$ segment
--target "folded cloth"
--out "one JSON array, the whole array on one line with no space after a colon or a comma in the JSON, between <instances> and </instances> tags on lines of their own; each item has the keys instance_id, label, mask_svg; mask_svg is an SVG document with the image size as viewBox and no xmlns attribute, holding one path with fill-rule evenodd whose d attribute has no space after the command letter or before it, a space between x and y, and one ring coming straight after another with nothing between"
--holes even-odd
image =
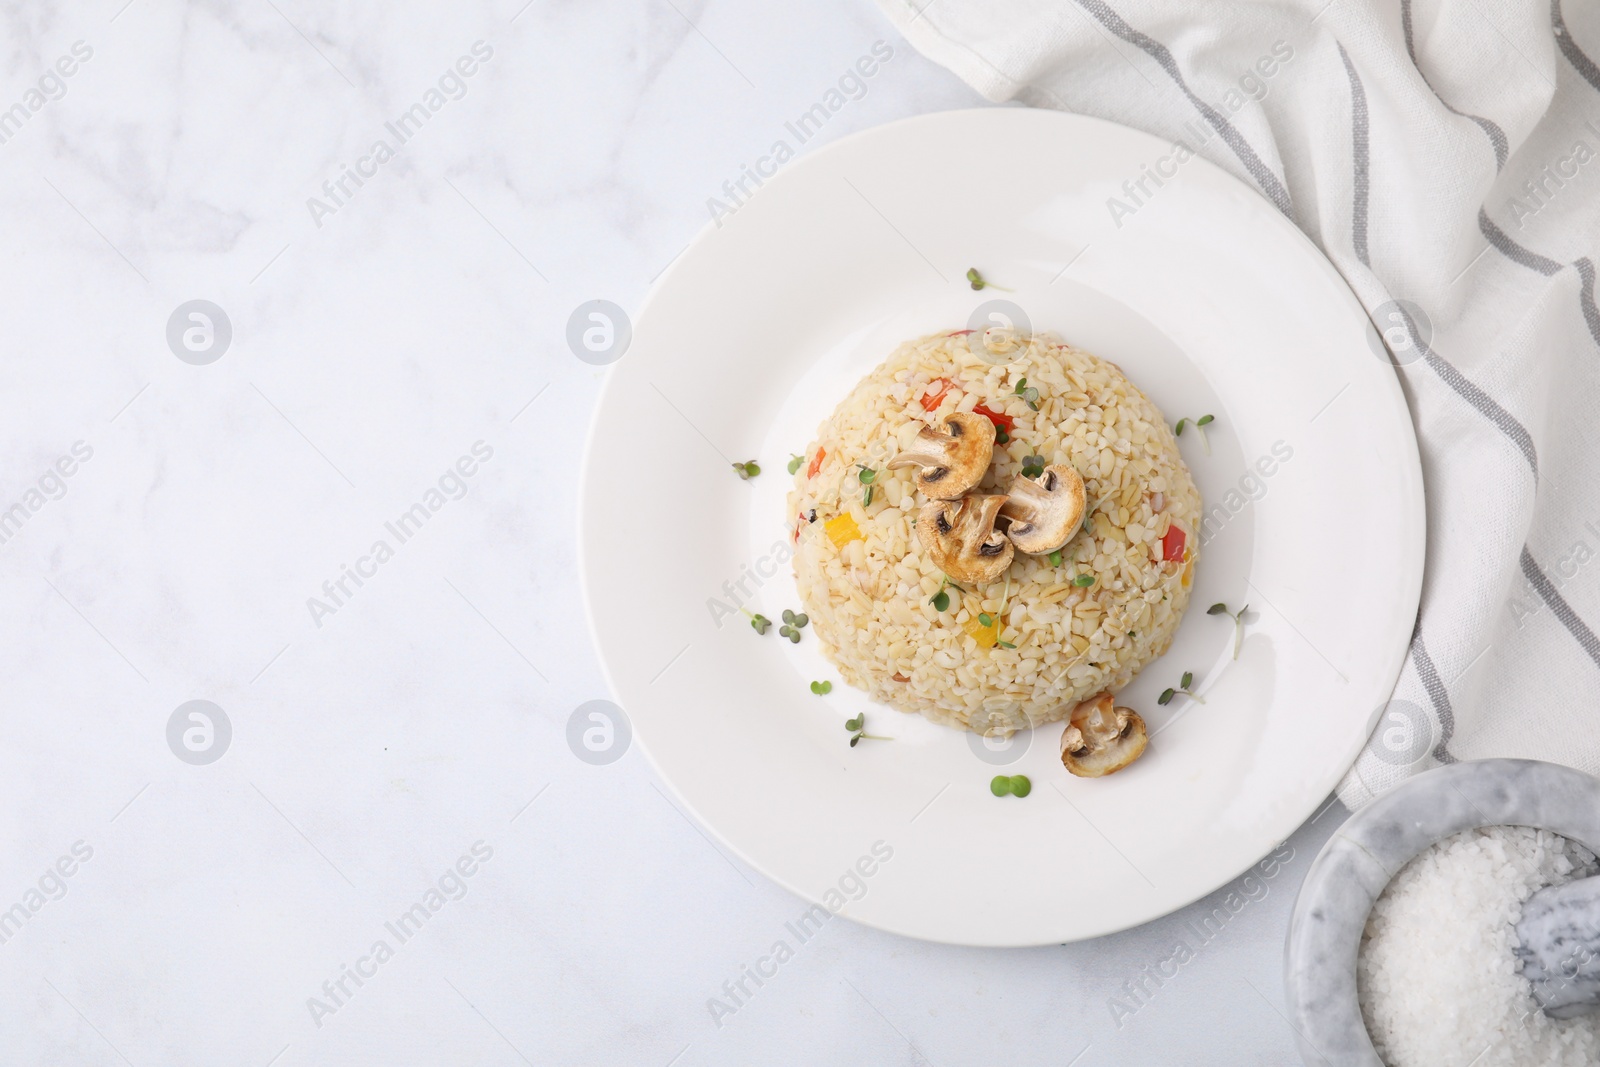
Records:
<instances>
[{"instance_id":1,"label":"folded cloth","mask_svg":"<svg viewBox=\"0 0 1600 1067\"><path fill-rule=\"evenodd\" d=\"M1341 800L1358 808L1408 776L1441 763L1500 756L1538 758L1600 773L1600 714L1585 703L1600 690L1600 431L1600 324L1592 249L1600 230L1600 4L1561 0L1545 5L1429 0L1289 0L1223 5L1137 0L877 0L912 45L990 98L1099 116L1181 143L1243 179L1303 229L1340 271L1393 350L1419 440L1427 500L1427 562L1419 614L1401 677L1368 745L1338 788Z\"/></svg>"}]
</instances>

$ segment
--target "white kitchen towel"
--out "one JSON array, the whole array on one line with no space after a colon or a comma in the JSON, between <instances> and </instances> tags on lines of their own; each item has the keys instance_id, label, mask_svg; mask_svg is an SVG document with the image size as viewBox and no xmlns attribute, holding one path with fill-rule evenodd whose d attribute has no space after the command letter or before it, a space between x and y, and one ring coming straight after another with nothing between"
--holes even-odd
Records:
<instances>
[{"instance_id":1,"label":"white kitchen towel","mask_svg":"<svg viewBox=\"0 0 1600 1067\"><path fill-rule=\"evenodd\" d=\"M1401 679L1371 741L1338 789L1341 800L1358 808L1411 774L1445 761L1530 756L1600 773L1600 350L1594 258L1600 223L1600 5L1591 0L1504 3L1493 0L1275 0L1221 5L1148 0L878 0L909 42L990 98L1101 116L1188 146L1253 186L1319 244L1392 343L1419 440L1427 497L1427 563L1419 615ZM1329 567L1360 567L1361 559L1327 559Z\"/></svg>"}]
</instances>

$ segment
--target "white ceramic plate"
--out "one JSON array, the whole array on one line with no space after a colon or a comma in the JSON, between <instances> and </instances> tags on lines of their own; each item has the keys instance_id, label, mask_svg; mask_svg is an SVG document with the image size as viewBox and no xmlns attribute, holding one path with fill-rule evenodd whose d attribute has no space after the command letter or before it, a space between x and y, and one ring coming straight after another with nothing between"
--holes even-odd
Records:
<instances>
[{"instance_id":1,"label":"white ceramic plate","mask_svg":"<svg viewBox=\"0 0 1600 1067\"><path fill-rule=\"evenodd\" d=\"M1328 261L1264 199L1209 163L1190 158L1131 214L1114 220L1106 202L1172 150L1156 138L1097 120L1042 110L988 109L922 116L855 135L791 164L719 227L709 228L659 281L635 323L632 346L610 372L589 439L581 501L581 563L593 632L612 686L649 758L686 807L731 851L790 890L871 926L921 938L971 945L1037 945L1102 935L1170 912L1230 880L1288 836L1318 806L1361 749L1401 667L1419 596L1425 538L1420 468L1410 419L1392 367L1369 349L1365 314ZM785 556L787 463L852 384L904 338L964 326L975 307L996 296L1016 301L1033 323L1119 364L1172 420L1214 413L1208 456L1192 429L1179 440L1215 522L1202 551L1192 603L1172 649L1118 696L1145 715L1155 737L1141 761L1108 780L1075 780L1059 764L1059 724L1021 735L1003 751L868 701L837 679L809 631L798 647L712 605L744 603L774 620L799 601ZM1252 607L1241 657L1231 659L1231 621L1204 613L1214 601ZM865 708L872 728L896 739L848 747L844 720ZM988 781L998 772L1031 776L1031 797L992 797ZM1155 700L1192 670L1206 703ZM973 292L963 278L970 266L1014 293ZM764 473L747 484L729 466L754 458ZM836 683L826 699L808 691L813 678Z\"/></svg>"}]
</instances>

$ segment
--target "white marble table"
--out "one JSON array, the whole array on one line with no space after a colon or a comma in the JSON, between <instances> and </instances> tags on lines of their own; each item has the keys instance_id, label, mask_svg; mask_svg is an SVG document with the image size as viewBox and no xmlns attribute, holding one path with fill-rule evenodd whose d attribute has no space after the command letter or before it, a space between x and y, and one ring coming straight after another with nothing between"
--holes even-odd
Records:
<instances>
[{"instance_id":1,"label":"white marble table","mask_svg":"<svg viewBox=\"0 0 1600 1067\"><path fill-rule=\"evenodd\" d=\"M562 337L571 310L597 297L631 308L745 173L783 141L799 151L898 116L981 103L950 75L915 55L863 0L803 4L474 2L328 6L299 0L97 1L21 6L6 14L0 156L4 373L0 380L0 654L5 742L0 752L0 1046L5 1064L746 1064L751 1063L1294 1064L1278 971L1291 896L1341 808L1299 833L1271 870L1159 923L1093 943L1026 952L947 949L831 922L734 1012L714 1020L707 1004L780 937L802 903L720 853L666 798L637 750L604 767L575 759L564 738L570 711L604 693L574 577L575 486L582 438L603 372L572 357ZM803 146L788 127L881 40L893 53Z\"/></svg>"}]
</instances>

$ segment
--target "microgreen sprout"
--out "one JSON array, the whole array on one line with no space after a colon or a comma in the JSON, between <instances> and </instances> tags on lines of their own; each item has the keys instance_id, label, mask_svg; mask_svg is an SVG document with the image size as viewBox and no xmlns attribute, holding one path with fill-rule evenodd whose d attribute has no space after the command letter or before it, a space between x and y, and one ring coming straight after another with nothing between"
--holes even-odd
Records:
<instances>
[{"instance_id":1,"label":"microgreen sprout","mask_svg":"<svg viewBox=\"0 0 1600 1067\"><path fill-rule=\"evenodd\" d=\"M759 634L764 635L772 623L765 616L758 614L753 614L744 608L739 609L749 618L752 628Z\"/></svg>"},{"instance_id":2,"label":"microgreen sprout","mask_svg":"<svg viewBox=\"0 0 1600 1067\"><path fill-rule=\"evenodd\" d=\"M832 686L831 681L812 681L810 684L810 689L812 693L819 696L826 695L831 692Z\"/></svg>"},{"instance_id":3,"label":"microgreen sprout","mask_svg":"<svg viewBox=\"0 0 1600 1067\"><path fill-rule=\"evenodd\" d=\"M779 628L780 636L788 638L792 643L799 643L801 638L800 629L806 626L809 620L807 615L796 613L786 608L781 615L784 625Z\"/></svg>"},{"instance_id":4,"label":"microgreen sprout","mask_svg":"<svg viewBox=\"0 0 1600 1067\"><path fill-rule=\"evenodd\" d=\"M1044 459L1036 454L1023 458L1021 468L1021 475L1027 478L1037 478L1043 474L1045 463Z\"/></svg>"},{"instance_id":5,"label":"microgreen sprout","mask_svg":"<svg viewBox=\"0 0 1600 1067\"><path fill-rule=\"evenodd\" d=\"M858 482L866 486L862 499L863 507L870 505L874 494L874 482L877 474L876 470L858 463Z\"/></svg>"},{"instance_id":6,"label":"microgreen sprout","mask_svg":"<svg viewBox=\"0 0 1600 1067\"><path fill-rule=\"evenodd\" d=\"M1201 440L1206 455L1212 454L1204 427L1215 421L1213 415L1207 414L1192 420ZM1184 429L1191 421L1187 418L1181 418L1174 428L1174 436L1181 436Z\"/></svg>"},{"instance_id":7,"label":"microgreen sprout","mask_svg":"<svg viewBox=\"0 0 1600 1067\"><path fill-rule=\"evenodd\" d=\"M1243 626L1243 617L1248 608L1248 603L1235 612L1230 611L1225 603L1220 602L1211 606L1207 611L1208 615L1226 614L1235 621L1235 629L1232 658L1237 660L1241 649Z\"/></svg>"},{"instance_id":8,"label":"microgreen sprout","mask_svg":"<svg viewBox=\"0 0 1600 1067\"><path fill-rule=\"evenodd\" d=\"M1200 703L1205 703L1204 699L1192 690L1193 673L1185 671L1181 677L1179 686L1175 688L1169 688L1163 691L1159 697L1157 703L1164 706L1171 702L1175 695L1181 693Z\"/></svg>"},{"instance_id":9,"label":"microgreen sprout","mask_svg":"<svg viewBox=\"0 0 1600 1067\"><path fill-rule=\"evenodd\" d=\"M1081 574L1073 579L1072 585L1081 588L1086 588L1093 585L1096 579L1093 574Z\"/></svg>"},{"instance_id":10,"label":"microgreen sprout","mask_svg":"<svg viewBox=\"0 0 1600 1067\"><path fill-rule=\"evenodd\" d=\"M963 591L960 586L950 581L949 576L944 576L939 589L929 601L939 613L948 610L950 600L949 595L945 591L946 587L954 588L959 591Z\"/></svg>"},{"instance_id":11,"label":"microgreen sprout","mask_svg":"<svg viewBox=\"0 0 1600 1067\"><path fill-rule=\"evenodd\" d=\"M1020 798L1025 797L1031 792L1031 781L1024 775L1007 776L1003 775L997 775L991 780L990 787L991 792L994 796L999 797L1010 795Z\"/></svg>"},{"instance_id":12,"label":"microgreen sprout","mask_svg":"<svg viewBox=\"0 0 1600 1067\"><path fill-rule=\"evenodd\" d=\"M856 716L847 720L844 727L852 733L849 744L853 749L862 738L888 741L894 738L865 733L865 715L863 711Z\"/></svg>"},{"instance_id":13,"label":"microgreen sprout","mask_svg":"<svg viewBox=\"0 0 1600 1067\"><path fill-rule=\"evenodd\" d=\"M1001 444L1009 443L1010 437L1004 427L996 425L996 443Z\"/></svg>"},{"instance_id":14,"label":"microgreen sprout","mask_svg":"<svg viewBox=\"0 0 1600 1067\"><path fill-rule=\"evenodd\" d=\"M1014 389L1014 395L1022 398L1034 412L1039 410L1040 393L1038 389L1027 385L1027 379L1024 377L1019 380Z\"/></svg>"},{"instance_id":15,"label":"microgreen sprout","mask_svg":"<svg viewBox=\"0 0 1600 1067\"><path fill-rule=\"evenodd\" d=\"M1011 581L1008 573L999 608L995 614L979 613L978 620L981 626L995 629L996 644L1007 649L1015 649L1017 644L1000 639L1000 635L1004 630L1003 622L1009 601Z\"/></svg>"},{"instance_id":16,"label":"microgreen sprout","mask_svg":"<svg viewBox=\"0 0 1600 1067\"><path fill-rule=\"evenodd\" d=\"M985 288L993 288L1008 292L1013 291L994 284L984 279L975 267L967 271L965 276L973 290L981 290Z\"/></svg>"},{"instance_id":17,"label":"microgreen sprout","mask_svg":"<svg viewBox=\"0 0 1600 1067\"><path fill-rule=\"evenodd\" d=\"M1051 565L1055 567L1061 567L1063 560L1063 554L1060 548L1048 554L1048 559Z\"/></svg>"},{"instance_id":18,"label":"microgreen sprout","mask_svg":"<svg viewBox=\"0 0 1600 1067\"><path fill-rule=\"evenodd\" d=\"M755 459L744 463L733 463L732 467L738 474L742 480L747 480L761 474L760 468Z\"/></svg>"},{"instance_id":19,"label":"microgreen sprout","mask_svg":"<svg viewBox=\"0 0 1600 1067\"><path fill-rule=\"evenodd\" d=\"M787 465L788 474L794 475L805 462L805 457L797 454L791 454L791 458Z\"/></svg>"}]
</instances>

